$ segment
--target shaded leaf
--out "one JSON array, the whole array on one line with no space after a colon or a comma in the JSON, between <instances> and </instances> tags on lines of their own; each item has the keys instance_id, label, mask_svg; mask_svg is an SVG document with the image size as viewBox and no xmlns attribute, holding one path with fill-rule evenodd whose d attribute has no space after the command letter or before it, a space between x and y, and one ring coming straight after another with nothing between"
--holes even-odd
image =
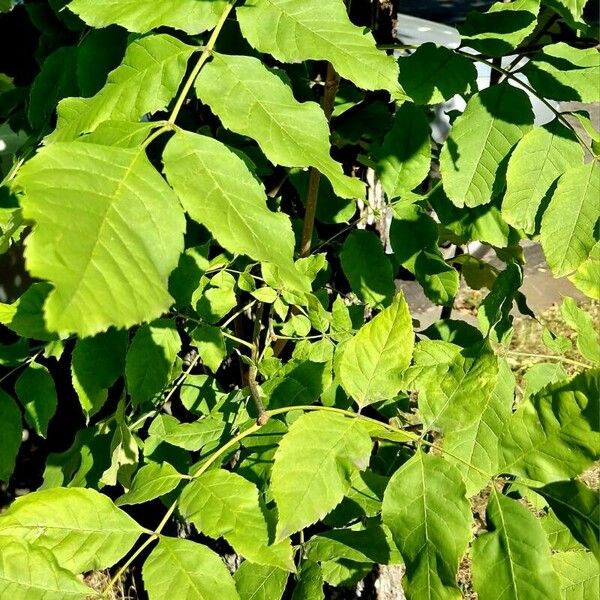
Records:
<instances>
[{"instance_id":1,"label":"shaded leaf","mask_svg":"<svg viewBox=\"0 0 600 600\"><path fill-rule=\"evenodd\" d=\"M188 519L204 534L214 538L223 537L228 541L237 553L254 563L285 569L289 571L294 570L290 540L284 540L273 545L269 545L269 535L267 523L259 502L258 490L254 484L237 474L220 469L205 472L186 486L181 495L179 509L184 518Z\"/></svg>"},{"instance_id":2,"label":"shaded leaf","mask_svg":"<svg viewBox=\"0 0 600 600\"><path fill-rule=\"evenodd\" d=\"M340 253L340 258L343 271L350 283L351 289L361 301L370 306L378 308L388 306L391 302L395 292L395 286L391 263L385 253L381 242L372 232L365 230L355 230L346 238Z\"/></svg>"},{"instance_id":3,"label":"shaded leaf","mask_svg":"<svg viewBox=\"0 0 600 600\"><path fill-rule=\"evenodd\" d=\"M56 411L57 405L57 395L54 380L45 366L33 362L23 371L15 383L15 391L17 396L24 408L25 416L28 423L36 433L42 437L46 437L49 423Z\"/></svg>"},{"instance_id":4,"label":"shaded leaf","mask_svg":"<svg viewBox=\"0 0 600 600\"><path fill-rule=\"evenodd\" d=\"M22 430L21 413L15 401L7 394L0 389L0 421L2 424L2 444L0 444L0 481L8 481L14 469L17 455L21 444L22 434Z\"/></svg>"},{"instance_id":5,"label":"shaded leaf","mask_svg":"<svg viewBox=\"0 0 600 600\"><path fill-rule=\"evenodd\" d=\"M567 479L579 474L600 457L600 370L589 370L572 378L548 386L521 404L509 421L500 442L501 467L504 471L544 483Z\"/></svg>"},{"instance_id":6,"label":"shaded leaf","mask_svg":"<svg viewBox=\"0 0 600 600\"><path fill-rule=\"evenodd\" d=\"M493 490L487 509L488 533L480 536L474 541L472 555L473 585L480 597L492 600L496 599L545 598L549 600L560 600L558 578L552 568L550 547L539 522L528 509L517 501L506 497Z\"/></svg>"},{"instance_id":7,"label":"shaded leaf","mask_svg":"<svg viewBox=\"0 0 600 600\"><path fill-rule=\"evenodd\" d=\"M391 478L384 495L382 511L383 522L391 529L393 538L405 561L408 593L412 598L462 598L456 582L456 576L460 559L465 551L471 535L471 510L465 495L465 489L459 472L440 457L418 451Z\"/></svg>"}]
</instances>

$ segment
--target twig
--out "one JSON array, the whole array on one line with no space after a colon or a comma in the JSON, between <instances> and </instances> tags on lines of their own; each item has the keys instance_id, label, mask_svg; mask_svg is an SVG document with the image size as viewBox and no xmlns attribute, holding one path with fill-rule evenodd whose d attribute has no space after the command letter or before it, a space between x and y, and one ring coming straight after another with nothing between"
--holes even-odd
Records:
<instances>
[{"instance_id":1,"label":"twig","mask_svg":"<svg viewBox=\"0 0 600 600\"><path fill-rule=\"evenodd\" d=\"M264 304L260 303L257 308L255 316L251 357L251 364L248 371L248 383L252 397L258 413L257 422L258 425L263 425L269 420L269 416L266 411L262 399L262 392L257 382L259 349L259 343L261 323L264 309Z\"/></svg>"},{"instance_id":2,"label":"twig","mask_svg":"<svg viewBox=\"0 0 600 600\"><path fill-rule=\"evenodd\" d=\"M319 186L321 174L318 169L311 167L309 173L309 179L306 206L300 250L300 257L305 257L310 254L318 197ZM340 78L331 63L328 63L324 92L321 104L324 113L328 122L330 121L334 106L335 99L339 85Z\"/></svg>"}]
</instances>

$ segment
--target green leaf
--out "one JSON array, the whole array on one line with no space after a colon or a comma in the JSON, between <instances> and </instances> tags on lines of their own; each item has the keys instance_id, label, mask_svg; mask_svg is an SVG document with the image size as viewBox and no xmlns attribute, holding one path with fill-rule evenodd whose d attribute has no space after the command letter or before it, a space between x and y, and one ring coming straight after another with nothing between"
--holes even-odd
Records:
<instances>
[{"instance_id":1,"label":"green leaf","mask_svg":"<svg viewBox=\"0 0 600 600\"><path fill-rule=\"evenodd\" d=\"M160 319L139 328L135 335L127 353L125 371L127 388L135 404L139 404L149 401L166 387L169 382L172 368L181 346L181 341L174 322L166 319Z\"/></svg>"},{"instance_id":2,"label":"green leaf","mask_svg":"<svg viewBox=\"0 0 600 600\"><path fill-rule=\"evenodd\" d=\"M44 148L21 169L16 180L25 193L22 203L24 216L36 222L36 226L28 238L25 254L28 269L33 276L50 280L55 285L43 306L47 328L65 335L75 332L84 337L106 330L110 326L125 327L157 317L171 305L171 298L167 291L167 278L176 265L183 246L184 217L176 197L142 152L74 142L54 144ZM64 223L78 222L77 228L66 229Z\"/></svg>"},{"instance_id":3,"label":"green leaf","mask_svg":"<svg viewBox=\"0 0 600 600\"><path fill-rule=\"evenodd\" d=\"M156 129L158 125L156 122L134 122L111 120L101 122L92 132L79 137L77 141L108 146L113 146L123 148L138 148L148 137L152 130Z\"/></svg>"},{"instance_id":4,"label":"green leaf","mask_svg":"<svg viewBox=\"0 0 600 600\"><path fill-rule=\"evenodd\" d=\"M595 237L595 225L598 218L598 197L600 197L600 169L593 163L569 169L560 178L556 189L542 218L540 240L547 261L555 277L559 277L571 274L587 259L597 241Z\"/></svg>"},{"instance_id":5,"label":"green leaf","mask_svg":"<svg viewBox=\"0 0 600 600\"><path fill-rule=\"evenodd\" d=\"M416 454L400 467L392 477L385 491L382 510L383 521L391 530L393 538L405 561L408 593L411 598L447 598L460 599L461 595L456 582L458 566L471 536L471 525L472 517L461 476L456 469L441 458L418 450Z\"/></svg>"},{"instance_id":6,"label":"green leaf","mask_svg":"<svg viewBox=\"0 0 600 600\"><path fill-rule=\"evenodd\" d=\"M323 575L320 566L316 563L304 559L301 564L296 584L292 596L292 600L324 600L323 585Z\"/></svg>"},{"instance_id":7,"label":"green leaf","mask_svg":"<svg viewBox=\"0 0 600 600\"><path fill-rule=\"evenodd\" d=\"M21 413L15 401L7 394L0 389L0 421L2 424L2 442L0 445L0 481L8 481L14 469L17 455L21 444L22 436L22 430Z\"/></svg>"},{"instance_id":8,"label":"green leaf","mask_svg":"<svg viewBox=\"0 0 600 600\"><path fill-rule=\"evenodd\" d=\"M359 180L343 175L342 166L331 158L330 152L328 123L320 107L314 102L299 103L294 97L291 90L276 73L268 69L256 58L245 56L231 56L215 53L212 60L201 71L196 81L195 88L199 99L210 107L228 129L255 139L269 160L275 164L290 167L314 167L330 180L337 195L346 198L364 198L364 186Z\"/></svg>"},{"instance_id":9,"label":"green leaf","mask_svg":"<svg viewBox=\"0 0 600 600\"><path fill-rule=\"evenodd\" d=\"M436 46L432 43L425 43L417 48L410 56L399 58L400 72L399 80L402 87L416 104L436 104L450 100L455 94L467 95L476 89L477 72L473 61L442 46Z\"/></svg>"},{"instance_id":10,"label":"green leaf","mask_svg":"<svg viewBox=\"0 0 600 600\"><path fill-rule=\"evenodd\" d=\"M163 0L158 4L152 0L121 0L117 3L113 0L72 0L67 7L89 25L96 28L106 27L111 24L118 24L133 32L144 33L156 28L164 26L180 29L190 34L198 34L214 27L227 4L226 0Z\"/></svg>"},{"instance_id":11,"label":"green leaf","mask_svg":"<svg viewBox=\"0 0 600 600\"><path fill-rule=\"evenodd\" d=\"M163 154L164 167L168 179L191 218L205 225L223 248L233 253L245 254L256 260L270 262L277 266L285 277L301 289L308 292L308 284L295 269L293 262L295 240L290 221L286 214L271 212L266 205L266 195L264 189L251 173L242 159L222 143L209 137L179 131L171 138Z\"/></svg>"},{"instance_id":12,"label":"green leaf","mask_svg":"<svg viewBox=\"0 0 600 600\"><path fill-rule=\"evenodd\" d=\"M288 571L271 566L267 566L255 564L245 560L236 571L234 575L234 579L237 591L241 600L279 600L283 595L289 575Z\"/></svg>"},{"instance_id":13,"label":"green leaf","mask_svg":"<svg viewBox=\"0 0 600 600\"><path fill-rule=\"evenodd\" d=\"M151 463L142 467L137 473L129 491L118 498L115 502L117 506L137 504L141 504L162 496L175 489L184 477L170 464L165 462L160 464L155 463Z\"/></svg>"},{"instance_id":14,"label":"green leaf","mask_svg":"<svg viewBox=\"0 0 600 600\"><path fill-rule=\"evenodd\" d=\"M590 298L596 300L600 300L600 240L592 248L587 259L581 263L574 274L569 277L570 281L580 290Z\"/></svg>"},{"instance_id":15,"label":"green leaf","mask_svg":"<svg viewBox=\"0 0 600 600\"><path fill-rule=\"evenodd\" d=\"M28 118L33 130L39 130L44 131L51 123L51 119L58 101L68 96L76 95L79 91L76 74L76 69L78 50L76 46L66 46L59 48L47 57L33 83L31 89L28 111Z\"/></svg>"},{"instance_id":16,"label":"green leaf","mask_svg":"<svg viewBox=\"0 0 600 600\"><path fill-rule=\"evenodd\" d=\"M588 370L572 378L547 386L534 396L521 404L509 421L500 442L501 470L543 483L567 479L579 474L600 457L600 370Z\"/></svg>"},{"instance_id":17,"label":"green leaf","mask_svg":"<svg viewBox=\"0 0 600 600\"><path fill-rule=\"evenodd\" d=\"M480 408L480 412L475 422L469 427L448 432L443 438L443 447L446 452L444 459L452 463L461 474L465 482L468 498L479 492L488 484L491 477L498 472L498 441L510 416L514 399L515 381L509 366L505 361L500 361L497 381L492 391L487 397L486 402Z\"/></svg>"},{"instance_id":18,"label":"green leaf","mask_svg":"<svg viewBox=\"0 0 600 600\"><path fill-rule=\"evenodd\" d=\"M547 385L566 379L568 375L562 364L559 361L554 363L537 363L528 368L523 377L524 386L523 399L526 399L538 392Z\"/></svg>"},{"instance_id":19,"label":"green leaf","mask_svg":"<svg viewBox=\"0 0 600 600\"><path fill-rule=\"evenodd\" d=\"M523 72L537 92L545 98L561 101L578 101L588 103L597 102L598 96L597 82L600 75L600 60L596 48L577 49L563 42L544 46L540 52L532 56L530 61L523 67Z\"/></svg>"},{"instance_id":20,"label":"green leaf","mask_svg":"<svg viewBox=\"0 0 600 600\"><path fill-rule=\"evenodd\" d=\"M391 264L384 251L384 247L378 237L368 230L355 230L346 238L340 253L340 258L343 271L350 283L351 289L361 301L370 306L377 308L382 308L391 304L395 291L394 277Z\"/></svg>"},{"instance_id":21,"label":"green leaf","mask_svg":"<svg viewBox=\"0 0 600 600\"><path fill-rule=\"evenodd\" d=\"M402 95L398 83L398 65L392 56L387 56L385 52L377 49L373 36L363 28L352 24L347 14L347 9L343 0L330 0L324 3L319 0L250 0L236 10L242 33L252 46L261 52L270 54L282 62L300 62L308 60L328 60L342 78L348 79L361 88L369 90L385 89L396 95Z\"/></svg>"},{"instance_id":22,"label":"green leaf","mask_svg":"<svg viewBox=\"0 0 600 600\"><path fill-rule=\"evenodd\" d=\"M524 91L503 83L486 89L472 96L469 100L464 113L457 118L440 155L440 164L444 189L448 197L458 207L466 206L473 207L486 204L501 191L506 161L513 147L529 130L533 122L533 113L529 99Z\"/></svg>"},{"instance_id":23,"label":"green leaf","mask_svg":"<svg viewBox=\"0 0 600 600\"><path fill-rule=\"evenodd\" d=\"M411 103L403 103L395 114L392 127L387 133L381 146L373 151L376 162L376 172L386 193L389 198L395 198L414 189L427 177L430 168L431 158L430 128L426 116L421 108Z\"/></svg>"},{"instance_id":24,"label":"green leaf","mask_svg":"<svg viewBox=\"0 0 600 600\"><path fill-rule=\"evenodd\" d=\"M72 356L71 371L73 387L77 393L82 408L88 417L97 413L104 404L108 396L108 390L122 374L124 370L128 339L127 331L111 329L91 337L77 340Z\"/></svg>"},{"instance_id":25,"label":"green leaf","mask_svg":"<svg viewBox=\"0 0 600 600\"><path fill-rule=\"evenodd\" d=\"M276 452L271 478L271 491L278 508L277 539L282 539L320 520L338 505L350 487L352 474L367 467L371 451L371 441L369 435L358 419L353 419L326 412L309 412L298 418L283 437Z\"/></svg>"},{"instance_id":26,"label":"green leaf","mask_svg":"<svg viewBox=\"0 0 600 600\"><path fill-rule=\"evenodd\" d=\"M312 537L304 546L308 559L318 562L323 562L336 558L360 563L371 562L382 565L393 564L402 564L402 559L394 545L388 537L389 532L377 523L369 524L363 529L334 529Z\"/></svg>"},{"instance_id":27,"label":"green leaf","mask_svg":"<svg viewBox=\"0 0 600 600\"><path fill-rule=\"evenodd\" d=\"M145 448L146 454L152 452L161 441L190 451L197 451L206 445L217 441L221 438L225 425L224 421L208 416L191 423L181 423L172 415L160 414L151 424L148 431L149 436L146 441Z\"/></svg>"},{"instance_id":28,"label":"green leaf","mask_svg":"<svg viewBox=\"0 0 600 600\"><path fill-rule=\"evenodd\" d=\"M219 327L204 325L200 325L193 330L192 335L192 342L197 347L198 353L204 365L215 374L224 359L227 355L227 351L225 343L225 339Z\"/></svg>"},{"instance_id":29,"label":"green leaf","mask_svg":"<svg viewBox=\"0 0 600 600\"><path fill-rule=\"evenodd\" d=\"M480 343L464 349L444 342L432 342L426 341L420 343L415 351L415 364L407 373L407 379L417 376L412 386L419 392L418 405L424 425L427 429L440 429L445 432L458 431L475 424L485 409L496 386L498 371L498 358L488 350L485 344Z\"/></svg>"},{"instance_id":30,"label":"green leaf","mask_svg":"<svg viewBox=\"0 0 600 600\"><path fill-rule=\"evenodd\" d=\"M182 516L193 523L204 534L214 538L224 537L237 552L253 563L276 567L290 571L294 569L292 557L292 548L289 540L284 540L273 545L269 545L268 525L259 503L258 489L254 484L237 474L220 469L215 469L202 474L187 485L181 495L179 506Z\"/></svg>"},{"instance_id":31,"label":"green leaf","mask_svg":"<svg viewBox=\"0 0 600 600\"><path fill-rule=\"evenodd\" d=\"M507 171L507 188L502 205L502 214L506 221L514 227L522 229L529 234L535 233L540 208L553 183L572 166L580 165L583 161L583 150L571 130L570 130L555 120L543 127L536 127L526 134L516 147L509 160Z\"/></svg>"},{"instance_id":32,"label":"green leaf","mask_svg":"<svg viewBox=\"0 0 600 600\"><path fill-rule=\"evenodd\" d=\"M583 551L584 547L576 541L570 532L567 526L562 523L550 508L546 515L542 516L540 521L551 546L553 551L567 551L572 550Z\"/></svg>"},{"instance_id":33,"label":"green leaf","mask_svg":"<svg viewBox=\"0 0 600 600\"><path fill-rule=\"evenodd\" d=\"M441 185L437 185L427 197L427 199L436 213L443 227L442 236L460 244L471 241L481 241L493 246L501 248L508 246L509 240L509 226L503 218L497 200L484 205L468 209L456 207L446 196Z\"/></svg>"},{"instance_id":34,"label":"green leaf","mask_svg":"<svg viewBox=\"0 0 600 600\"><path fill-rule=\"evenodd\" d=\"M515 0L511 2L496 2L485 14L474 10L468 14L466 22L460 29L464 45L474 49L483 54L494 56L500 56L509 53L520 45L535 29L537 22L540 0Z\"/></svg>"},{"instance_id":35,"label":"green leaf","mask_svg":"<svg viewBox=\"0 0 600 600\"><path fill-rule=\"evenodd\" d=\"M535 491L544 497L556 515L569 529L575 539L590 549L600 562L600 500L598 493L576 479L567 481L560 481L549 484L541 488L536 488Z\"/></svg>"},{"instance_id":36,"label":"green leaf","mask_svg":"<svg viewBox=\"0 0 600 600\"><path fill-rule=\"evenodd\" d=\"M84 600L94 596L94 591L87 586L75 575L60 566L52 553L43 548L34 546L16 538L6 536L0 536L0 554L3 558L0 562L0 596L14 600Z\"/></svg>"},{"instance_id":37,"label":"green leaf","mask_svg":"<svg viewBox=\"0 0 600 600\"><path fill-rule=\"evenodd\" d=\"M56 335L47 331L43 311L43 306L45 301L52 289L51 285L47 283L34 283L12 304L0 304L0 322L7 326L10 330L24 337L46 341L56 339Z\"/></svg>"},{"instance_id":38,"label":"green leaf","mask_svg":"<svg viewBox=\"0 0 600 600\"><path fill-rule=\"evenodd\" d=\"M161 34L135 39L127 48L122 64L109 74L107 83L98 93L90 98L66 98L58 104L58 121L56 130L47 138L46 142L71 141L81 134L92 131L101 123L108 120L137 121L144 115L164 109L175 95L187 67L187 61L195 49L168 35ZM114 10L114 2L110 5ZM201 5L206 3L193 2Z\"/></svg>"},{"instance_id":39,"label":"green leaf","mask_svg":"<svg viewBox=\"0 0 600 600\"><path fill-rule=\"evenodd\" d=\"M473 545L472 556L473 586L479 597L491 600L516 600L524 598L542 598L550 600L560 600L558 577L551 567L551 550L540 523L525 506L500 494L492 486L492 494L487 509L488 533L477 537Z\"/></svg>"},{"instance_id":40,"label":"green leaf","mask_svg":"<svg viewBox=\"0 0 600 600\"><path fill-rule=\"evenodd\" d=\"M61 567L76 573L110 567L127 553L143 531L142 527L125 513L116 507L109 498L91 489L75 488L55 488L31 493L17 499L0 517L0 536L15 536L26 542L35 543L35 547L51 550Z\"/></svg>"},{"instance_id":41,"label":"green leaf","mask_svg":"<svg viewBox=\"0 0 600 600\"><path fill-rule=\"evenodd\" d=\"M343 352L336 366L336 371L346 392L362 407L381 400L394 398L402 386L402 374L410 364L414 343L412 320L403 293L395 295L392 305L382 311L371 321L365 325L342 347Z\"/></svg>"},{"instance_id":42,"label":"green leaf","mask_svg":"<svg viewBox=\"0 0 600 600\"><path fill-rule=\"evenodd\" d=\"M49 423L56 411L57 405L57 396L54 381L47 368L37 363L33 362L23 371L15 383L15 391L17 396L24 408L25 416L28 423L40 437L46 437Z\"/></svg>"},{"instance_id":43,"label":"green leaf","mask_svg":"<svg viewBox=\"0 0 600 600\"><path fill-rule=\"evenodd\" d=\"M163 600L167 598L174 600L240 600L232 577L219 555L203 545L184 539L162 537L145 562L142 569L142 577L150 600Z\"/></svg>"},{"instance_id":44,"label":"green leaf","mask_svg":"<svg viewBox=\"0 0 600 600\"><path fill-rule=\"evenodd\" d=\"M561 313L566 323L577 332L577 348L584 358L592 362L600 364L600 335L598 334L597 325L590 314L584 310L578 307L574 299L570 297L564 297L561 309Z\"/></svg>"},{"instance_id":45,"label":"green leaf","mask_svg":"<svg viewBox=\"0 0 600 600\"><path fill-rule=\"evenodd\" d=\"M519 264L513 262L507 265L506 269L498 274L489 293L480 304L477 315L481 331L484 336L491 337L495 342L505 343L511 336L513 318L511 314L516 295L523 281L523 271Z\"/></svg>"},{"instance_id":46,"label":"green leaf","mask_svg":"<svg viewBox=\"0 0 600 600\"><path fill-rule=\"evenodd\" d=\"M600 596L600 571L597 561L591 553L578 551L569 551L552 554L552 565L560 580L561 599L566 600L597 600Z\"/></svg>"}]
</instances>

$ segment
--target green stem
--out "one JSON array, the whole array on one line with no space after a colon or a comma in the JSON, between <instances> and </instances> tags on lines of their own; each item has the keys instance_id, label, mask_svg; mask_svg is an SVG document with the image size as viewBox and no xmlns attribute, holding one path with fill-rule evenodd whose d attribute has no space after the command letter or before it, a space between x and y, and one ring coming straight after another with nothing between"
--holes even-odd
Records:
<instances>
[{"instance_id":1,"label":"green stem","mask_svg":"<svg viewBox=\"0 0 600 600\"><path fill-rule=\"evenodd\" d=\"M515 351L507 350L506 354L514 356L526 357L533 358L554 360L562 362L583 368L588 369L593 366L582 362L558 355L551 355L530 353Z\"/></svg>"},{"instance_id":2,"label":"green stem","mask_svg":"<svg viewBox=\"0 0 600 600\"><path fill-rule=\"evenodd\" d=\"M168 120L169 123L174 124L185 101L198 75L212 53L218 37L229 15L235 4L236 0L231 0L225 8L206 45L203 50L199 59L186 81L178 97L175 105Z\"/></svg>"},{"instance_id":3,"label":"green stem","mask_svg":"<svg viewBox=\"0 0 600 600\"><path fill-rule=\"evenodd\" d=\"M257 424L263 425L268 421L269 417L262 401L262 392L257 382L258 370L259 343L261 324L264 308L264 304L260 303L257 308L255 316L251 357L251 364L248 371L248 383L251 393L252 398L256 407L258 413Z\"/></svg>"},{"instance_id":4,"label":"green stem","mask_svg":"<svg viewBox=\"0 0 600 600\"><path fill-rule=\"evenodd\" d=\"M20 369L26 366L35 361L38 356L43 352L39 350L36 354L29 357L24 361L20 364L12 369L10 371L0 378L0 384L9 377Z\"/></svg>"}]
</instances>

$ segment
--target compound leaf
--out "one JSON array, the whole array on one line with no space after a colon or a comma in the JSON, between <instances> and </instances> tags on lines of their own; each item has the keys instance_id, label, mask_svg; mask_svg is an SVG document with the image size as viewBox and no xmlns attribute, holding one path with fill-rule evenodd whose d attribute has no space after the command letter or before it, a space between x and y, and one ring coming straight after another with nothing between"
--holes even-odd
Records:
<instances>
[{"instance_id":1,"label":"compound leaf","mask_svg":"<svg viewBox=\"0 0 600 600\"><path fill-rule=\"evenodd\" d=\"M37 223L26 243L25 255L29 271L34 276L50 280L54 286L43 307L48 329L67 335L74 332L84 337L106 330L111 325L121 328L153 319L169 308L172 300L167 290L168 276L175 267L183 247L184 216L176 197L140 150L113 148L92 144L75 142L53 144L44 148L20 170L16 183L26 193L22 201L23 214ZM77 228L65 228L65 223L77 222Z\"/></svg>"},{"instance_id":2,"label":"compound leaf","mask_svg":"<svg viewBox=\"0 0 600 600\"><path fill-rule=\"evenodd\" d=\"M492 198L500 192L507 159L513 147L529 130L533 122L533 113L529 99L523 91L504 83L490 87L472 96L469 100L464 113L457 118L441 153L440 162L444 189L448 197L458 207L466 206L473 207L489 203Z\"/></svg>"},{"instance_id":3,"label":"compound leaf","mask_svg":"<svg viewBox=\"0 0 600 600\"><path fill-rule=\"evenodd\" d=\"M337 373L346 392L362 407L377 401L394 398L402 386L402 374L410 364L414 343L412 321L407 304L401 292L395 296L392 304L359 330L357 334L342 347L342 354L336 366Z\"/></svg>"},{"instance_id":4,"label":"compound leaf","mask_svg":"<svg viewBox=\"0 0 600 600\"><path fill-rule=\"evenodd\" d=\"M349 18L343 0L330 0L324 3L319 0L250 0L237 9L238 20L243 34L252 46L261 52L268 53L283 62L299 62L307 60L328 60L343 78L351 80L360 88L371 90L385 89L396 95L400 92L398 81L398 66L394 58L377 49L373 36L360 27L353 25Z\"/></svg>"},{"instance_id":5,"label":"compound leaf","mask_svg":"<svg viewBox=\"0 0 600 600\"><path fill-rule=\"evenodd\" d=\"M164 26L180 29L190 34L198 34L215 26L220 15L227 4L226 0L162 0L158 3L152 0L72 0L67 7L76 14L86 23L92 27L99 28L105 27L111 24L118 24L133 32L145 33L155 28Z\"/></svg>"},{"instance_id":6,"label":"compound leaf","mask_svg":"<svg viewBox=\"0 0 600 600\"><path fill-rule=\"evenodd\" d=\"M440 457L418 451L392 477L385 491L382 508L382 520L389 528L406 564L407 590L411 598L445 598L460 599L461 595L456 583L456 578L459 562L467 547L471 534L471 512L460 473Z\"/></svg>"},{"instance_id":7,"label":"compound leaf","mask_svg":"<svg viewBox=\"0 0 600 600\"><path fill-rule=\"evenodd\" d=\"M159 542L144 563L142 570L142 577L150 600L160 600L167 598L174 600L240 600L233 579L221 558L206 546L184 539L161 537Z\"/></svg>"},{"instance_id":8,"label":"compound leaf","mask_svg":"<svg viewBox=\"0 0 600 600\"><path fill-rule=\"evenodd\" d=\"M473 584L480 597L492 600L518 600L522 598L545 598L551 600L560 600L558 577L551 567L551 549L540 523L527 507L500 494L493 488L492 494L487 509L488 533L480 536L474 541L472 553Z\"/></svg>"},{"instance_id":9,"label":"compound leaf","mask_svg":"<svg viewBox=\"0 0 600 600\"><path fill-rule=\"evenodd\" d=\"M600 168L593 163L569 169L560 177L556 189L542 218L540 240L547 261L555 277L559 277L571 274L587 259L596 243L595 230L599 212L600 184Z\"/></svg>"},{"instance_id":10,"label":"compound leaf","mask_svg":"<svg viewBox=\"0 0 600 600\"><path fill-rule=\"evenodd\" d=\"M201 101L208 104L226 128L255 139L269 160L275 164L291 167L304 167L313 166L330 180L337 195L346 198L363 198L364 186L359 180L344 175L341 165L331 158L330 152L328 123L320 107L312 102L301 103L295 100L290 87L274 72L263 65L261 61L253 57L227 55L215 53L211 62L204 67L196 81L196 92Z\"/></svg>"},{"instance_id":11,"label":"compound leaf","mask_svg":"<svg viewBox=\"0 0 600 600\"><path fill-rule=\"evenodd\" d=\"M55 488L31 493L17 499L0 517L0 535L17 537L26 542L35 543L36 548L45 548L52 552L61 566L75 573L105 568L112 565L128 552L143 531L142 527L125 513L116 507L108 497L92 489L74 488Z\"/></svg>"},{"instance_id":12,"label":"compound leaf","mask_svg":"<svg viewBox=\"0 0 600 600\"><path fill-rule=\"evenodd\" d=\"M278 509L277 539L282 539L320 520L339 504L350 487L352 474L367 468L371 452L371 442L368 432L358 420L330 413L310 412L298 418L283 437L275 454L271 478L271 490Z\"/></svg>"}]
</instances>

